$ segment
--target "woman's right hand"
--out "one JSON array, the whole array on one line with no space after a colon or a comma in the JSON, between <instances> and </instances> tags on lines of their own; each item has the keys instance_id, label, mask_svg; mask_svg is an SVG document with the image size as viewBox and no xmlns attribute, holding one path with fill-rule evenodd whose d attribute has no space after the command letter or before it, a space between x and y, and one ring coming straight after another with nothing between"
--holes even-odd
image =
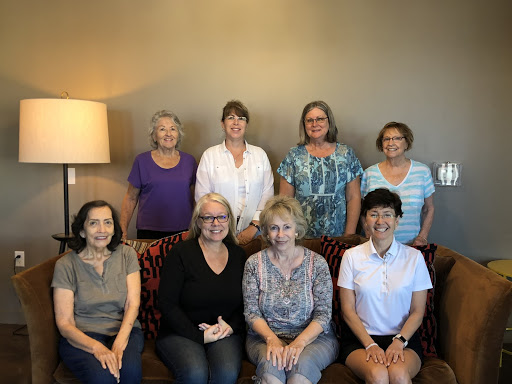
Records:
<instances>
[{"instance_id":1,"label":"woman's right hand","mask_svg":"<svg viewBox=\"0 0 512 384\"><path fill-rule=\"evenodd\" d=\"M375 363L385 364L387 367L387 359L384 350L377 345L375 344L366 349L366 359L367 363L371 358Z\"/></svg>"},{"instance_id":2,"label":"woman's right hand","mask_svg":"<svg viewBox=\"0 0 512 384\"><path fill-rule=\"evenodd\" d=\"M204 329L204 342L205 344L214 342L225 337L221 331L221 328L219 324L214 324L216 325L208 326L208 328Z\"/></svg>"},{"instance_id":3,"label":"woman's right hand","mask_svg":"<svg viewBox=\"0 0 512 384\"><path fill-rule=\"evenodd\" d=\"M267 355L266 357L269 362L272 358L272 364L275 368L276 365L279 371L285 368L285 363L283 354L284 350L284 346L281 340L276 336L266 338L267 350Z\"/></svg>"},{"instance_id":4,"label":"woman's right hand","mask_svg":"<svg viewBox=\"0 0 512 384\"><path fill-rule=\"evenodd\" d=\"M94 347L93 354L95 358L99 361L101 365L104 369L108 368L110 372L117 380L119 382L120 378L120 374L117 356L115 353L102 344L98 342L98 344Z\"/></svg>"}]
</instances>

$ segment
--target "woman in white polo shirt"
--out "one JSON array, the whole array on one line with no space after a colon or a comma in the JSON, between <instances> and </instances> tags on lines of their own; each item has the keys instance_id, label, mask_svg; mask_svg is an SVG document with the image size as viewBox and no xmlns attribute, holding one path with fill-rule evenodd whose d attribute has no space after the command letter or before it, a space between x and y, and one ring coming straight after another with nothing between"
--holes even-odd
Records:
<instances>
[{"instance_id":1,"label":"woman in white polo shirt","mask_svg":"<svg viewBox=\"0 0 512 384\"><path fill-rule=\"evenodd\" d=\"M349 328L341 338L340 358L358 377L368 382L409 382L419 372L422 362L422 348L417 330L421 324L425 309L427 291L432 285L424 260L420 252L395 240L394 231L402 215L401 200L397 194L383 188L374 190L366 195L362 205L361 216L371 236L369 241L346 251L341 264L338 282L343 317Z\"/></svg>"},{"instance_id":2,"label":"woman in white polo shirt","mask_svg":"<svg viewBox=\"0 0 512 384\"><path fill-rule=\"evenodd\" d=\"M259 234L259 215L267 200L274 195L273 175L270 163L266 154L262 148L248 144L244 137L249 121L249 113L245 105L237 100L231 100L224 106L221 121L221 126L225 134L225 139L221 144L208 148L202 155L196 174L195 197L196 202L205 194L215 192L224 196L228 201L237 219L236 228L237 237L240 244L245 244Z\"/></svg>"}]
</instances>

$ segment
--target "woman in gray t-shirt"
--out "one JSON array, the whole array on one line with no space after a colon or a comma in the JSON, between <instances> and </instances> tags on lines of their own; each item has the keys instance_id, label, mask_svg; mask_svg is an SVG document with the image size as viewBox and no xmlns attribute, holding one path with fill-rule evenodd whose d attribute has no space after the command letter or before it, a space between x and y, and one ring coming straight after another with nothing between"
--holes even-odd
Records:
<instances>
[{"instance_id":1,"label":"woman in gray t-shirt","mask_svg":"<svg viewBox=\"0 0 512 384\"><path fill-rule=\"evenodd\" d=\"M73 238L68 245L74 250L60 258L56 264L52 284L54 291L54 304L56 323L62 337L59 344L59 353L65 364L82 383L140 383L142 377L141 356L144 343L142 332L137 318L140 301L140 269L135 251L130 247L119 244L122 233L117 215L111 205L103 201L92 201L85 204L76 216L72 225Z\"/></svg>"}]
</instances>

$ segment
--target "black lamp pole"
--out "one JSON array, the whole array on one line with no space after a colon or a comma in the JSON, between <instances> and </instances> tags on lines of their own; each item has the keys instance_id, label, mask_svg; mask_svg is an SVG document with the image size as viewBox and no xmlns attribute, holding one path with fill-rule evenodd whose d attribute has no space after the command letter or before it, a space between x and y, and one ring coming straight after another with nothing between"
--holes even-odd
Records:
<instances>
[{"instance_id":1,"label":"black lamp pole","mask_svg":"<svg viewBox=\"0 0 512 384\"><path fill-rule=\"evenodd\" d=\"M68 164L63 164L63 171L64 205L64 212L65 232L63 233L52 235L52 237L60 242L59 254L62 254L65 250L68 240L73 236L70 236L69 225L69 210L68 177Z\"/></svg>"}]
</instances>

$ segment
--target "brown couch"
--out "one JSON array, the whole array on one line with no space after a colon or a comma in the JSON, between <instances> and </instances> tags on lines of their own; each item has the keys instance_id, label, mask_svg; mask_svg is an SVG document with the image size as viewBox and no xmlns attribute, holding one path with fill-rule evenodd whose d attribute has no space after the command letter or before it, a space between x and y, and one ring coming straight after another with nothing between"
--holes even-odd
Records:
<instances>
[{"instance_id":1,"label":"brown couch","mask_svg":"<svg viewBox=\"0 0 512 384\"><path fill-rule=\"evenodd\" d=\"M498 383L499 362L505 326L512 309L512 284L479 264L443 246L438 246L434 265L437 276L435 291L435 310L438 326L437 350L440 358L427 357L414 383L437 383L483 384ZM59 255L12 277L13 284L20 299L27 323L30 341L33 384L66 383L78 383L60 361L57 350L59 335L55 323L50 285L55 263L63 255ZM153 340L147 340L143 354L143 383L173 383L172 376L155 353ZM334 363L323 371L321 383L361 383L344 364ZM253 383L255 366L244 360L238 383ZM260 250L262 246L260 239L256 239L244 247L248 256ZM320 253L321 239L306 240L304 246ZM338 238L346 243L357 244L362 240L357 236Z\"/></svg>"}]
</instances>

